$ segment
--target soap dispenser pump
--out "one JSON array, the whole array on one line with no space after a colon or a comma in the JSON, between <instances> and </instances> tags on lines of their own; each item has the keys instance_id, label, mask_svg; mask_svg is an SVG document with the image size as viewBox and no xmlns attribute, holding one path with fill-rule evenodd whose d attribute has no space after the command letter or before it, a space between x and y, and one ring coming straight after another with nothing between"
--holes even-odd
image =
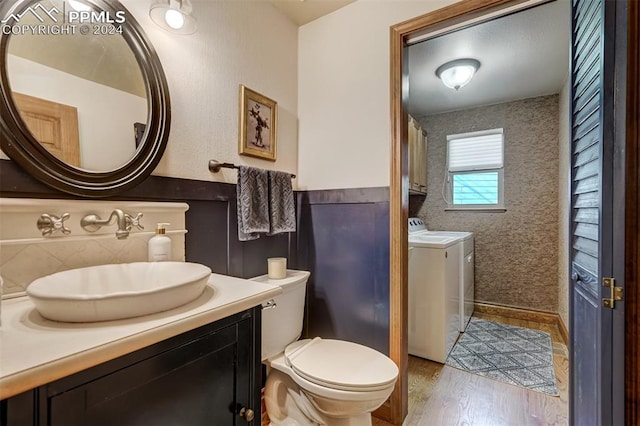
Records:
<instances>
[{"instance_id":1,"label":"soap dispenser pump","mask_svg":"<svg viewBox=\"0 0 640 426\"><path fill-rule=\"evenodd\" d=\"M158 223L154 236L148 241L148 259L150 262L165 261L170 261L171 245L171 239L166 234L165 226L169 226L171 223Z\"/></svg>"}]
</instances>

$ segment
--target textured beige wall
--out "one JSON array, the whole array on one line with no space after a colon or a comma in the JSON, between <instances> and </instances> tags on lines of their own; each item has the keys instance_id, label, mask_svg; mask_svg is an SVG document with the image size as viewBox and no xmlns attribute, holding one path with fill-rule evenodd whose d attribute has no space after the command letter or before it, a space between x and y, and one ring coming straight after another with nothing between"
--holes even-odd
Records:
<instances>
[{"instance_id":1,"label":"textured beige wall","mask_svg":"<svg viewBox=\"0 0 640 426\"><path fill-rule=\"evenodd\" d=\"M558 266L558 312L565 325L569 327L568 309L569 301L568 297L569 285L569 249L570 245L569 234L570 208L570 121L569 113L570 85L570 79L568 79L559 95L559 184L558 188L559 202L559 228L558 249L559 253Z\"/></svg>"},{"instance_id":2,"label":"textured beige wall","mask_svg":"<svg viewBox=\"0 0 640 426\"><path fill-rule=\"evenodd\" d=\"M558 94L425 117L420 120L428 133L428 195L419 213L431 230L474 231L476 236L476 289L476 301L555 312L558 312L558 143L559 127ZM504 176L506 213L445 211L446 204L442 196L442 186L445 169L447 135L495 128L504 127L505 147L505 165Z\"/></svg>"}]
</instances>

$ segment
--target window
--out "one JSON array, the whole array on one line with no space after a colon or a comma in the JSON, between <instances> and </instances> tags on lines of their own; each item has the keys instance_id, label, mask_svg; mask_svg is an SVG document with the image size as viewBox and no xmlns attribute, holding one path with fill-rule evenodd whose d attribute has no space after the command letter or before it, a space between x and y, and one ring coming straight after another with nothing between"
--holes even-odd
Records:
<instances>
[{"instance_id":1,"label":"window","mask_svg":"<svg viewBox=\"0 0 640 426\"><path fill-rule=\"evenodd\" d=\"M503 160L504 156L503 129L491 130L447 136L447 170L446 181L447 195L446 200L451 208L460 209L471 209L504 208L503 193Z\"/></svg>"}]
</instances>

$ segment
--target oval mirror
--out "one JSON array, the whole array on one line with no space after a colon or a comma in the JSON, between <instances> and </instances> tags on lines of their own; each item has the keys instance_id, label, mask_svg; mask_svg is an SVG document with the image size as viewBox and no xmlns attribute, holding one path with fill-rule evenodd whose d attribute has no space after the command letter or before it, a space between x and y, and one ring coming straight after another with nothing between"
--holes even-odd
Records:
<instances>
[{"instance_id":1,"label":"oval mirror","mask_svg":"<svg viewBox=\"0 0 640 426\"><path fill-rule=\"evenodd\" d=\"M166 79L157 55L139 25L122 4L115 0L20 0L0 6L0 80L1 102L0 136L3 152L37 178L53 187L73 194L92 197L109 196L129 188L148 176L161 158L168 137L170 120L170 105Z\"/></svg>"}]
</instances>

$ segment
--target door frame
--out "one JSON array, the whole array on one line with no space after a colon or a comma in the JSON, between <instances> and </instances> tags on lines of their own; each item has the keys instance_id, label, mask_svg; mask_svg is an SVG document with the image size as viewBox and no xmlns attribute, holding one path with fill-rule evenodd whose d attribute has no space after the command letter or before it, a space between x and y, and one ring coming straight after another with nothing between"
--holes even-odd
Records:
<instances>
[{"instance_id":1,"label":"door frame","mask_svg":"<svg viewBox=\"0 0 640 426\"><path fill-rule=\"evenodd\" d=\"M640 189L640 27L640 1L628 1L627 22L628 29L627 40L627 80L626 109L627 113L626 134L625 198L626 203L625 214L625 347L624 363L625 367L625 424L630 425L640 424L640 343L640 287L640 197L638 193Z\"/></svg>"},{"instance_id":2,"label":"door frame","mask_svg":"<svg viewBox=\"0 0 640 426\"><path fill-rule=\"evenodd\" d=\"M390 28L390 108L391 130L390 201L390 355L399 368L399 377L390 399L375 414L399 426L408 413L408 294L407 290L408 270L408 155L407 124L408 114L405 107L408 96L403 84L408 77L406 73L406 48L409 37L425 31L445 28L523 4L526 0L464 0L432 12L397 24ZM640 14L638 2L629 2L627 109L627 134L626 191L628 196L625 228L627 241L625 253L626 263L626 329L625 370L633 373L625 374L626 424L636 424L640 418L638 397L640 397L640 342L636 337L640 331L640 287L638 283L640 258L638 216L638 192L640 188L638 168L639 158L638 140L640 132L638 126L640 98L638 40L640 36L638 21Z\"/></svg>"}]
</instances>

